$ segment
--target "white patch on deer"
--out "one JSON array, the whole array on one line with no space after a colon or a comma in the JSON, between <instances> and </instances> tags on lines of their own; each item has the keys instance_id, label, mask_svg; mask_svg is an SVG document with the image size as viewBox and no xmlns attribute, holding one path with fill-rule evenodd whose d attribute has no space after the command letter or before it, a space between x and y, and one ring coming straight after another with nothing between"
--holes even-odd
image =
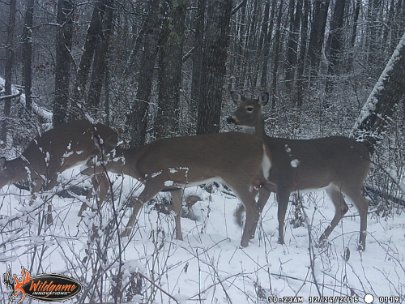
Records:
<instances>
[{"instance_id":1,"label":"white patch on deer","mask_svg":"<svg viewBox=\"0 0 405 304\"><path fill-rule=\"evenodd\" d=\"M300 163L301 162L297 159L295 159L290 162L291 167L296 168L297 168Z\"/></svg>"},{"instance_id":2,"label":"white patch on deer","mask_svg":"<svg viewBox=\"0 0 405 304\"><path fill-rule=\"evenodd\" d=\"M74 152L72 151L68 152L65 152L62 157L63 158L67 158L74 154Z\"/></svg>"},{"instance_id":3,"label":"white patch on deer","mask_svg":"<svg viewBox=\"0 0 405 304\"><path fill-rule=\"evenodd\" d=\"M50 153L47 151L46 153L45 162L47 165L48 166L50 159Z\"/></svg>"},{"instance_id":4,"label":"white patch on deer","mask_svg":"<svg viewBox=\"0 0 405 304\"><path fill-rule=\"evenodd\" d=\"M153 173L152 172L151 177L154 178L162 174L162 171L160 171L158 172Z\"/></svg>"},{"instance_id":5,"label":"white patch on deer","mask_svg":"<svg viewBox=\"0 0 405 304\"><path fill-rule=\"evenodd\" d=\"M67 150L71 150L71 147L72 143L70 140L69 143L67 147Z\"/></svg>"},{"instance_id":6,"label":"white patch on deer","mask_svg":"<svg viewBox=\"0 0 405 304\"><path fill-rule=\"evenodd\" d=\"M263 156L261 165L262 169L262 171L263 175L266 180L268 179L271 167L271 161L266 151L266 147L263 143Z\"/></svg>"},{"instance_id":7,"label":"white patch on deer","mask_svg":"<svg viewBox=\"0 0 405 304\"><path fill-rule=\"evenodd\" d=\"M164 186L169 187L174 185L174 182L172 181L165 181L164 184Z\"/></svg>"}]
</instances>

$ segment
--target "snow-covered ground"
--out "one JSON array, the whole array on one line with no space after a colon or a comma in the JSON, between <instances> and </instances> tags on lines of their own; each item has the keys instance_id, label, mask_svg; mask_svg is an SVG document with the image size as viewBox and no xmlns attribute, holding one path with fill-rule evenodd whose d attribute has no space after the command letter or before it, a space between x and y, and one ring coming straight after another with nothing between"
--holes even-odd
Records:
<instances>
[{"instance_id":1,"label":"snow-covered ground","mask_svg":"<svg viewBox=\"0 0 405 304\"><path fill-rule=\"evenodd\" d=\"M294 209L290 204L286 226L286 245L278 244L277 205L273 194L266 206L256 235L247 248L239 248L242 230L234 221L233 213L239 201L231 195L218 190L210 194L197 187L188 189L186 195L196 193L205 199L192 207L196 220L182 218L183 241L174 240L174 216L156 212L151 205L145 206L139 217L139 221L131 238L119 238L113 218L114 209L122 230L129 214L129 209L123 218L121 210L130 191L136 185L133 179L112 176L116 190L114 208L111 203L106 203L98 214L87 210L83 218L76 216L85 197L65 198L53 197L54 224L47 228L36 214L41 209L34 210L43 201L39 198L33 205L29 206L29 193L12 186L3 188L0 193L0 274L4 273L9 265L13 273L20 274L21 265L25 267L34 275L42 273L61 273L78 279L90 293L86 302L93 298L99 303L101 294L104 302L112 302L114 276L121 268L122 274L123 302L137 303L269 303L268 296L273 301L292 296L302 297L303 303L309 303L312 296L355 296L363 304L366 293L376 296L392 296L396 303L405 302L405 216L399 214L383 219L375 215L370 207L366 252L356 251L359 223L358 211L351 205L348 213L332 234L326 247L317 249L313 243L310 247L309 230L314 244L334 215L333 205L323 191L303 194L303 203L310 228L306 225L294 229L290 221L294 216ZM8 291L2 283L0 289L2 303L7 303ZM93 223L99 223L98 238L92 239ZM82 180L74 175L73 182L81 184ZM165 198L168 194L160 194L157 199ZM76 303L79 298L67 302ZM375 298L375 303L382 299ZM345 298L349 301L356 298Z\"/></svg>"}]
</instances>

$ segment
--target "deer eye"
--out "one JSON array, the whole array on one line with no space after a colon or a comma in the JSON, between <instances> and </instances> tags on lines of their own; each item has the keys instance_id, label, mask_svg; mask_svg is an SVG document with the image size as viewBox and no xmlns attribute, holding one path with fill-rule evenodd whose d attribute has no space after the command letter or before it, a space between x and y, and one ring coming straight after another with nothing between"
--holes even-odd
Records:
<instances>
[{"instance_id":1,"label":"deer eye","mask_svg":"<svg viewBox=\"0 0 405 304\"><path fill-rule=\"evenodd\" d=\"M247 112L252 113L254 109L254 107L252 106L248 106L245 108Z\"/></svg>"}]
</instances>

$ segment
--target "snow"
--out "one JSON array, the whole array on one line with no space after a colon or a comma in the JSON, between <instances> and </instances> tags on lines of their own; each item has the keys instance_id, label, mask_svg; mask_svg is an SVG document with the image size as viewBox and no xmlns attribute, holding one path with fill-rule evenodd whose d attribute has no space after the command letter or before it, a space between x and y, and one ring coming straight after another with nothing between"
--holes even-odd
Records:
<instances>
[{"instance_id":1,"label":"snow","mask_svg":"<svg viewBox=\"0 0 405 304\"><path fill-rule=\"evenodd\" d=\"M42 273L61 273L72 277L82 282L86 288L96 284L92 279L96 269L103 269L98 275L103 275L105 301L112 301L109 293L112 282L111 274L118 271L119 255L122 260L122 271L126 286L131 275L138 272L155 283L156 287L146 279L142 280L142 295L136 294L132 301L152 303L175 303L168 293L180 303L268 303L266 297L302 296L305 304L309 302L309 296L319 296L316 283L323 296L344 296L357 295L361 304L366 294L377 296L402 296L401 302L405 301L405 216L396 214L384 219L377 216L370 209L366 252L356 251L359 225L358 212L353 206L331 235L327 246L321 249L309 244L308 227L293 228L289 222L293 215L293 206L289 205L286 222L286 245L277 244L277 205L273 194L264 209L255 237L246 248L240 248L242 229L234 223L233 214L239 201L230 194L219 191L209 193L196 186L186 189L185 195L197 194L204 200L191 207L198 216L196 221L182 217L183 241L175 240L174 215L157 213L151 205L146 204L138 217L134 233L130 238L121 238L121 254L115 227L108 233L108 222L113 219L114 212L111 202L105 202L99 213L87 210L81 219L77 215L84 197L69 198L51 197L54 210L54 224L46 228L42 226L37 214L44 204L43 196L39 196L33 206L28 206L29 193L11 186L0 189L0 218L1 222L0 239L0 273L4 273L9 264L13 273L19 274L22 265L31 270L32 276ZM311 224L312 240L317 240L334 215L333 205L323 191L307 193L303 196L305 211ZM123 213L129 196L139 194L143 187L132 178L110 175L116 190L114 204L121 232L128 219L129 210ZM66 183L79 184L89 180L72 170L64 173ZM91 239L92 231L98 231L101 243ZM0 299L6 301L8 295L3 285ZM313 270L311 264L309 247L313 250ZM167 197L167 193L157 194L157 200ZM343 258L348 249L351 253L347 261ZM74 304L77 300L66 301Z\"/></svg>"}]
</instances>

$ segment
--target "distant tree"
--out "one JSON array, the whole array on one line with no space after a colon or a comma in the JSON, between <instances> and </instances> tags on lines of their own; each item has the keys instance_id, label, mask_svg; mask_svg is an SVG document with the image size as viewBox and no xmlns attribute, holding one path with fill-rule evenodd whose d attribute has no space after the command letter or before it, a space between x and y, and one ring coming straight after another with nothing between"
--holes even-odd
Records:
<instances>
[{"instance_id":1,"label":"distant tree","mask_svg":"<svg viewBox=\"0 0 405 304\"><path fill-rule=\"evenodd\" d=\"M59 26L56 36L55 77L55 93L53 109L53 124L54 126L62 124L67 116L67 112L69 97L70 71L71 63L71 56L70 51L72 46L73 24L74 0L58 0L57 9L57 22Z\"/></svg>"},{"instance_id":2,"label":"distant tree","mask_svg":"<svg viewBox=\"0 0 405 304\"><path fill-rule=\"evenodd\" d=\"M9 15L7 31L6 52L5 78L5 95L10 97L2 100L5 102L4 107L4 116L1 127L1 139L4 146L7 141L8 121L7 120L10 115L11 110L12 88L12 76L14 61L15 50L14 47L15 42L16 8L16 0L10 0L9 7Z\"/></svg>"},{"instance_id":3,"label":"distant tree","mask_svg":"<svg viewBox=\"0 0 405 304\"><path fill-rule=\"evenodd\" d=\"M271 97L272 102L271 105L274 110L276 104L277 80L278 70L280 58L281 44L281 26L283 10L283 1L281 1L278 8L277 18L276 25L276 31L274 39L273 50L273 59L272 76Z\"/></svg>"},{"instance_id":4,"label":"distant tree","mask_svg":"<svg viewBox=\"0 0 405 304\"><path fill-rule=\"evenodd\" d=\"M261 80L260 84L262 88L267 88L268 84L267 85L268 79L268 67L269 63L271 46L271 42L273 38L274 18L275 13L276 11L276 7L277 1L271 1L271 10L269 19L270 19L265 39L263 52L264 54L264 58L263 65L261 73Z\"/></svg>"},{"instance_id":5,"label":"distant tree","mask_svg":"<svg viewBox=\"0 0 405 304\"><path fill-rule=\"evenodd\" d=\"M82 53L76 74L75 86L73 86L72 103L72 109L71 118L79 118L84 116L84 101L83 99L85 95L87 87L87 82L94 56L95 51L98 43L101 39L102 33L102 22L106 7L107 0L97 0L94 5L94 6L90 23L88 27Z\"/></svg>"},{"instance_id":6,"label":"distant tree","mask_svg":"<svg viewBox=\"0 0 405 304\"><path fill-rule=\"evenodd\" d=\"M308 54L310 63L310 74L311 78L318 76L320 62L322 49L324 43L324 39L329 6L330 0L314 0L314 10L311 25L310 38L308 50Z\"/></svg>"},{"instance_id":7,"label":"distant tree","mask_svg":"<svg viewBox=\"0 0 405 304\"><path fill-rule=\"evenodd\" d=\"M159 63L159 91L157 116L155 122L155 135L157 138L168 137L172 137L179 134L180 104L180 92L182 77L182 61L186 11L188 0L167 0L162 4L165 18L163 22L160 42Z\"/></svg>"},{"instance_id":8,"label":"distant tree","mask_svg":"<svg viewBox=\"0 0 405 304\"><path fill-rule=\"evenodd\" d=\"M353 133L358 139L367 141L371 147L375 147L379 140L383 137L389 123L390 122L399 102L405 99L405 32L400 41L371 93L369 96L353 129Z\"/></svg>"},{"instance_id":9,"label":"distant tree","mask_svg":"<svg viewBox=\"0 0 405 304\"><path fill-rule=\"evenodd\" d=\"M148 118L148 106L149 106L152 89L153 72L157 54L160 29L159 8L160 0L153 0L148 1L147 16L143 26L143 45L141 55L140 66L138 80L138 87L135 101L128 116L128 121L130 136L130 145L133 146L140 145L145 143Z\"/></svg>"},{"instance_id":10,"label":"distant tree","mask_svg":"<svg viewBox=\"0 0 405 304\"><path fill-rule=\"evenodd\" d=\"M27 0L24 21L23 33L22 37L23 57L23 80L25 97L26 107L29 113L32 109L32 38L33 16L34 12L35 0Z\"/></svg>"},{"instance_id":11,"label":"distant tree","mask_svg":"<svg viewBox=\"0 0 405 304\"><path fill-rule=\"evenodd\" d=\"M296 92L297 96L295 101L297 106L302 106L304 97L304 88L306 83L304 78L305 68L307 64L307 48L308 22L310 6L310 0L304 0L303 7L303 15L301 19L300 43L300 47L297 74L297 85Z\"/></svg>"},{"instance_id":12,"label":"distant tree","mask_svg":"<svg viewBox=\"0 0 405 304\"><path fill-rule=\"evenodd\" d=\"M287 90L289 92L291 92L291 97L294 88L295 74L297 67L298 42L299 38L299 32L300 20L302 13L302 8L303 0L297 0L295 4L294 1L291 1L290 14L290 29L288 37L287 46L286 65L285 78Z\"/></svg>"},{"instance_id":13,"label":"distant tree","mask_svg":"<svg viewBox=\"0 0 405 304\"><path fill-rule=\"evenodd\" d=\"M102 22L102 29L101 33L100 38L97 42L94 54L93 62L93 66L87 99L86 103L88 109L90 109L93 114L96 114L98 108L99 108L101 100L101 94L103 83L105 77L107 66L107 59L111 34L113 25L114 0L106 0Z\"/></svg>"},{"instance_id":14,"label":"distant tree","mask_svg":"<svg viewBox=\"0 0 405 304\"><path fill-rule=\"evenodd\" d=\"M327 70L328 75L326 83L326 92L328 96L331 93L333 84L333 77L338 74L338 70L342 68L342 64L344 43L343 27L344 23L344 18L345 4L346 0L339 0L341 1L336 1L333 10L332 17L330 23L330 30L328 40L327 42L328 46L328 72ZM330 102L327 99L326 102Z\"/></svg>"},{"instance_id":15,"label":"distant tree","mask_svg":"<svg viewBox=\"0 0 405 304\"><path fill-rule=\"evenodd\" d=\"M195 132L195 129L197 121L197 113L199 101L201 84L201 79L202 61L203 51L204 29L204 24L206 5L206 0L197 0L197 10L195 10L193 19L194 27L194 36L192 60L192 73L191 94L190 107L189 112L191 124L191 128L188 132Z\"/></svg>"},{"instance_id":16,"label":"distant tree","mask_svg":"<svg viewBox=\"0 0 405 304\"><path fill-rule=\"evenodd\" d=\"M201 81L201 85L198 111L197 134L217 133L220 128L220 121L222 102L222 92L224 84L226 69L227 50L229 42L230 20L232 8L232 0L208 0L206 33L205 37Z\"/></svg>"}]
</instances>

